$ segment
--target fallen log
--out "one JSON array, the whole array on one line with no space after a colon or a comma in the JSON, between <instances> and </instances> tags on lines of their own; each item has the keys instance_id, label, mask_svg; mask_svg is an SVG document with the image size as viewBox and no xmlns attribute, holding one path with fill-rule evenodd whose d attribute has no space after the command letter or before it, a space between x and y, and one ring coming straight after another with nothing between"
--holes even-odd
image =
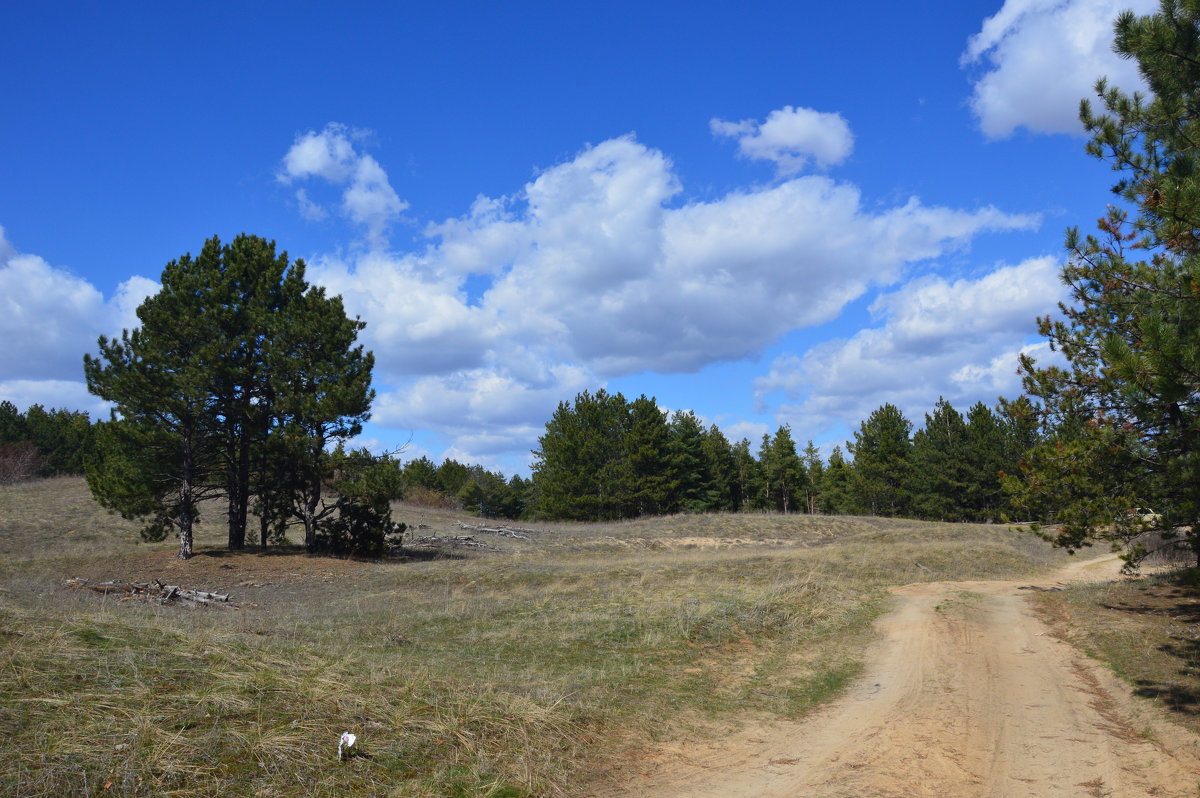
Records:
<instances>
[{"instance_id":1,"label":"fallen log","mask_svg":"<svg viewBox=\"0 0 1200 798\"><path fill-rule=\"evenodd\" d=\"M93 583L86 579L74 578L66 580L67 587L77 589L85 589L104 594L116 593L125 594L123 599L141 599L163 604L179 602L185 602L190 606L228 606L230 595L183 588L177 585L167 585L156 579L153 583L119 582L111 581Z\"/></svg>"},{"instance_id":2,"label":"fallen log","mask_svg":"<svg viewBox=\"0 0 1200 798\"><path fill-rule=\"evenodd\" d=\"M415 538L408 543L410 547L419 546L441 548L470 548L489 551L500 551L497 547L481 542L471 535L461 535L459 536L429 536Z\"/></svg>"},{"instance_id":3,"label":"fallen log","mask_svg":"<svg viewBox=\"0 0 1200 798\"><path fill-rule=\"evenodd\" d=\"M506 526L487 526L480 524L469 524L459 521L455 524L461 529L487 534L493 534L514 539L525 540L529 540L528 534L535 534L539 531L537 530Z\"/></svg>"}]
</instances>

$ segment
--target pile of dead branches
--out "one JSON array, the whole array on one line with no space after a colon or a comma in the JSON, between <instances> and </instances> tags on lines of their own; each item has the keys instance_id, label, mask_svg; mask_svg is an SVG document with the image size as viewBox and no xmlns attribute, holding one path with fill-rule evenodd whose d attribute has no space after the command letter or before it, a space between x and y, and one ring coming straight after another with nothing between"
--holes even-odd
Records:
<instances>
[{"instance_id":1,"label":"pile of dead branches","mask_svg":"<svg viewBox=\"0 0 1200 798\"><path fill-rule=\"evenodd\" d=\"M151 583L126 582L122 583L111 581L94 583L82 578L67 579L67 587L89 590L107 595L116 594L123 600L143 600L161 604L180 603L186 606L228 606L229 595L183 588L176 585L167 585L158 580Z\"/></svg>"},{"instance_id":2,"label":"pile of dead branches","mask_svg":"<svg viewBox=\"0 0 1200 798\"><path fill-rule=\"evenodd\" d=\"M461 529L486 534L493 534L514 539L529 540L528 535L537 533L537 530L506 526L488 526L480 524L468 524L460 521L455 524Z\"/></svg>"},{"instance_id":3,"label":"pile of dead branches","mask_svg":"<svg viewBox=\"0 0 1200 798\"><path fill-rule=\"evenodd\" d=\"M407 545L411 547L450 548L468 548L485 551L501 551L498 548L482 542L471 535L460 535L456 536L437 536L415 537Z\"/></svg>"}]
</instances>

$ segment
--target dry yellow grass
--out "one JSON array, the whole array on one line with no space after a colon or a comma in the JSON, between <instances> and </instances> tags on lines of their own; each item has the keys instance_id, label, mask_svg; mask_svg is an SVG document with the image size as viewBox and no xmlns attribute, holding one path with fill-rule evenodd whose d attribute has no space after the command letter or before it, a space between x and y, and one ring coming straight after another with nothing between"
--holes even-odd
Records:
<instances>
[{"instance_id":1,"label":"dry yellow grass","mask_svg":"<svg viewBox=\"0 0 1200 798\"><path fill-rule=\"evenodd\" d=\"M855 676L872 621L886 605L886 585L918 581L1016 576L1048 568L1061 559L1043 543L1005 528L872 519L763 515L678 516L610 524L544 524L527 541L489 537L502 551L377 564L310 558L298 553L222 552L219 512L201 527L197 557L185 563L172 559L173 543L138 544L135 527L96 509L79 479L0 487L0 746L0 793L18 795L506 796L579 794L594 768L620 751L687 728L735 723L747 713L795 717L829 698ZM236 609L198 610L121 601L63 587L71 576L164 581L232 593ZM454 512L398 506L395 518L428 527L419 534L460 534ZM344 729L360 735L359 757L337 762L337 738Z\"/></svg>"}]
</instances>

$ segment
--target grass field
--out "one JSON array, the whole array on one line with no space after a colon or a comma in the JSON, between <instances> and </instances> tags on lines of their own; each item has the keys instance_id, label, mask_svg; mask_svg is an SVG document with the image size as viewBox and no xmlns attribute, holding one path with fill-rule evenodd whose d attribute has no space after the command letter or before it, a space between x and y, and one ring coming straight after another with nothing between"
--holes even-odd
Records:
<instances>
[{"instance_id":1,"label":"grass field","mask_svg":"<svg viewBox=\"0 0 1200 798\"><path fill-rule=\"evenodd\" d=\"M225 553L219 512L200 528L196 558L175 560L175 543L140 544L135 527L96 508L80 479L57 480L0 487L0 795L500 796L577 795L639 747L678 734L715 734L747 717L797 717L838 693L856 674L889 585L932 580L1015 577L1048 569L1064 559L1041 541L1006 528L866 518L760 515L677 516L608 524L539 524L528 541L488 537L502 551L374 563L308 557L294 550ZM233 608L199 609L143 603L66 588L68 577L162 582L232 594ZM419 534L459 534L454 513L397 505L396 519L429 527ZM336 744L343 730L359 735L358 755L339 764Z\"/></svg>"}]
</instances>

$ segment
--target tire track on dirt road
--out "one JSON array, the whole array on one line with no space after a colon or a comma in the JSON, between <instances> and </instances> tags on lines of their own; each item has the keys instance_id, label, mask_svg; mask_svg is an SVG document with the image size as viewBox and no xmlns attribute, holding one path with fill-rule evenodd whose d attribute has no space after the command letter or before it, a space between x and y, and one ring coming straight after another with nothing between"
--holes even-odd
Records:
<instances>
[{"instance_id":1,"label":"tire track on dirt road","mask_svg":"<svg viewBox=\"0 0 1200 798\"><path fill-rule=\"evenodd\" d=\"M896 608L877 623L883 637L870 653L866 674L846 696L802 722L772 724L749 728L716 742L683 745L654 754L611 796L761 798L792 796L839 798L874 796L989 796L1000 798L1023 796L1200 796L1200 740L1171 724L1161 724L1150 737L1142 733L1149 723L1109 672L1048 634L1025 600L1030 590L1051 588L1066 582L1115 578L1120 562L1112 556L1072 564L1047 581L930 582L895 588Z\"/></svg>"}]
</instances>

